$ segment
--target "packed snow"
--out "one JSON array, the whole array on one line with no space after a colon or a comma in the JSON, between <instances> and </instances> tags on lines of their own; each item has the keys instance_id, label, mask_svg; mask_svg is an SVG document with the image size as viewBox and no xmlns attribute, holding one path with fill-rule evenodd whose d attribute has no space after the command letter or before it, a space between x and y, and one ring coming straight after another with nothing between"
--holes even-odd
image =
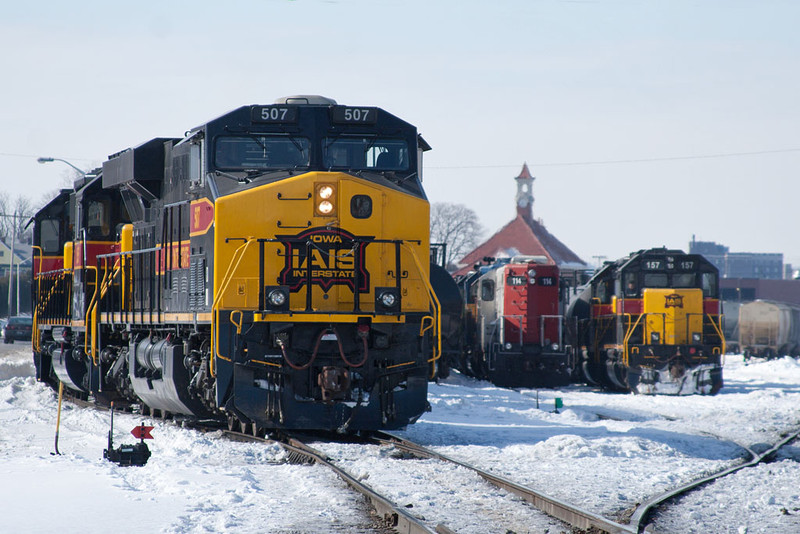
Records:
<instances>
[{"instance_id":1,"label":"packed snow","mask_svg":"<svg viewBox=\"0 0 800 534\"><path fill-rule=\"evenodd\" d=\"M143 422L154 427L150 461L144 467L122 467L102 459L109 427L109 413L63 405L57 456L53 454L58 398L52 390L34 380L29 345L0 346L0 501L4 510L1 532L264 532L291 533L380 531L364 500L324 467L290 464L279 445L232 443L215 435L126 414L115 415L115 446L136 441L128 431ZM602 515L622 521L640 501L676 485L742 462L746 447L759 451L780 440L786 431L800 427L800 363L793 359L744 362L742 356L728 356L724 370L725 386L717 396L648 396L604 393L581 385L555 390L504 389L456 374L429 388L431 411L400 435ZM568 532L566 527L463 470L428 460L408 460L388 449L364 449L342 443L316 443L351 472L434 527L441 522L459 532ZM692 492L658 514L653 521L656 532L690 532L773 533L800 532L800 444L785 447L773 462L744 470ZM555 398L562 399L563 407L555 411Z\"/></svg>"}]
</instances>

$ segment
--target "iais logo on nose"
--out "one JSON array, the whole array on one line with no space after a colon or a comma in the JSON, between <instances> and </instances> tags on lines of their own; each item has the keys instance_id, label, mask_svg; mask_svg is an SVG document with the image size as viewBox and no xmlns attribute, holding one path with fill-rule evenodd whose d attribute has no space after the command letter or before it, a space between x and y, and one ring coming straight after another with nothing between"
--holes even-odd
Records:
<instances>
[{"instance_id":1,"label":"iais logo on nose","mask_svg":"<svg viewBox=\"0 0 800 534\"><path fill-rule=\"evenodd\" d=\"M299 290L307 281L310 275L311 283L319 286L326 291L336 284L346 285L355 292L356 283L359 293L367 293L370 287L369 274L365 266L365 250L372 236L356 236L344 230L334 227L315 227L292 236L284 235L275 237L285 245L285 265L280 274L280 283L287 286L294 292Z\"/></svg>"}]
</instances>

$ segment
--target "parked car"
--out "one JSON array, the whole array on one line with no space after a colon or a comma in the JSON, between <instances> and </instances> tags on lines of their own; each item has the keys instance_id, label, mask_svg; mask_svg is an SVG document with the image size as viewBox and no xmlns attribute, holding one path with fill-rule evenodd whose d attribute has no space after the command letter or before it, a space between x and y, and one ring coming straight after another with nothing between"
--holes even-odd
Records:
<instances>
[{"instance_id":1,"label":"parked car","mask_svg":"<svg viewBox=\"0 0 800 534\"><path fill-rule=\"evenodd\" d=\"M30 341L32 336L32 317L26 316L16 316L8 319L8 321L3 330L3 340L6 344L15 342L15 340Z\"/></svg>"},{"instance_id":2,"label":"parked car","mask_svg":"<svg viewBox=\"0 0 800 534\"><path fill-rule=\"evenodd\" d=\"M5 336L5 327L8 320L9 319L6 319L0 318L0 338L4 338Z\"/></svg>"}]
</instances>

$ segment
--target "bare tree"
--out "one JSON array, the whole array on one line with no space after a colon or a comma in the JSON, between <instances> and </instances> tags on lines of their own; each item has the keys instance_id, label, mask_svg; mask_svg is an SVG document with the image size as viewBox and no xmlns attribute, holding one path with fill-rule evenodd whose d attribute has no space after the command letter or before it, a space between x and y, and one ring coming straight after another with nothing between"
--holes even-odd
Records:
<instances>
[{"instance_id":1,"label":"bare tree","mask_svg":"<svg viewBox=\"0 0 800 534\"><path fill-rule=\"evenodd\" d=\"M27 233L25 228L30 218L34 213L34 209L32 203L29 198L22 196L17 197L13 199L5 192L0 192L0 239L10 245L13 235L16 234L16 239L20 242L29 241Z\"/></svg>"},{"instance_id":2,"label":"bare tree","mask_svg":"<svg viewBox=\"0 0 800 534\"><path fill-rule=\"evenodd\" d=\"M7 191L0 191L0 240L6 241L6 238L11 235L11 230L13 226L12 222L13 218L8 215L13 215L13 209L10 210L11 201Z\"/></svg>"},{"instance_id":3,"label":"bare tree","mask_svg":"<svg viewBox=\"0 0 800 534\"><path fill-rule=\"evenodd\" d=\"M446 263L449 266L475 248L479 243L484 230L475 212L463 204L445 203L434 203L431 208L430 225L431 242L438 243L445 243L447 247Z\"/></svg>"},{"instance_id":4,"label":"bare tree","mask_svg":"<svg viewBox=\"0 0 800 534\"><path fill-rule=\"evenodd\" d=\"M20 196L16 198L15 205L15 213L18 215L14 221L14 231L20 241L30 243L32 236L30 232L31 228L26 228L30 218L34 215L35 211L31 201L28 197Z\"/></svg>"}]
</instances>

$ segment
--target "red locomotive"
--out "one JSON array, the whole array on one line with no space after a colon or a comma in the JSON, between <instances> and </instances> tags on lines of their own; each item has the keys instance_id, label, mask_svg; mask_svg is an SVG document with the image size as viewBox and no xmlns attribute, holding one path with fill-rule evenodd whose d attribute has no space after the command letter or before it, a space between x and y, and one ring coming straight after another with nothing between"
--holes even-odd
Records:
<instances>
[{"instance_id":1,"label":"red locomotive","mask_svg":"<svg viewBox=\"0 0 800 534\"><path fill-rule=\"evenodd\" d=\"M546 258L533 256L519 256L482 267L462 280L461 285L466 301L465 328L465 349L459 366L466 374L488 380L501 387L559 387L571 383L574 368L572 352L564 343L564 292L557 265L545 264Z\"/></svg>"}]
</instances>

